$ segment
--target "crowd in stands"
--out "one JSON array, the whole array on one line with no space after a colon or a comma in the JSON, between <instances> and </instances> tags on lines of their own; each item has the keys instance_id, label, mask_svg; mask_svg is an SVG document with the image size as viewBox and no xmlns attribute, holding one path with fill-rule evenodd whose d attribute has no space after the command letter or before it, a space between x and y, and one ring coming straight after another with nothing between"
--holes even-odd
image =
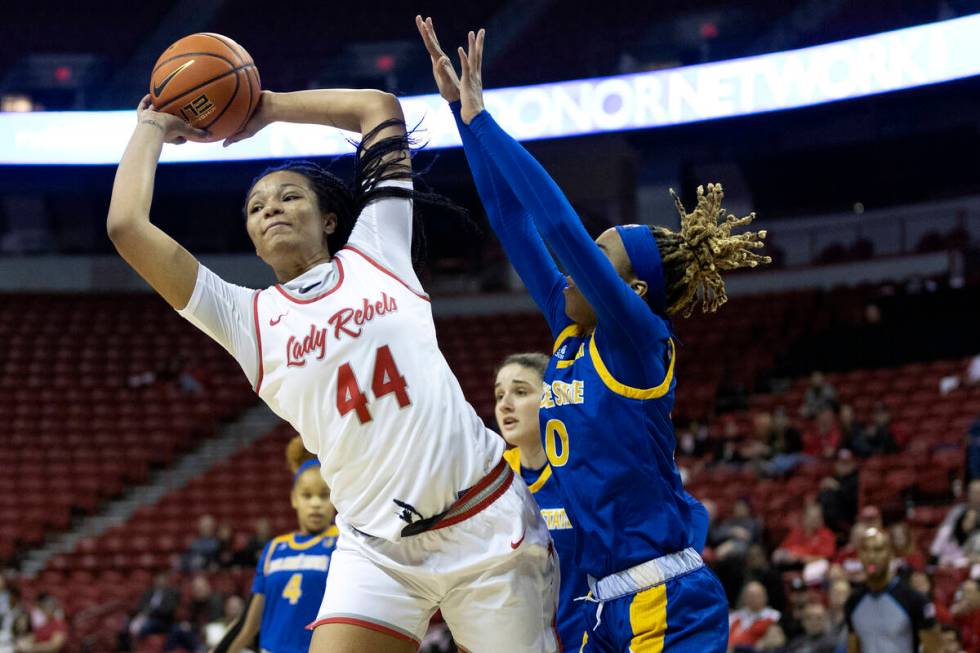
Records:
<instances>
[{"instance_id":1,"label":"crowd in stands","mask_svg":"<svg viewBox=\"0 0 980 653\"><path fill-rule=\"evenodd\" d=\"M884 455L904 452L912 439L892 422L888 405L876 401L864 423L849 404L842 403L834 386L820 372L814 372L796 411L781 407L756 412L745 426L723 416L713 438L710 426L696 422L678 430L679 454L708 461L707 474L723 469L751 470L760 479L789 479L812 468L830 471L800 503L798 520L787 529L767 524L759 511L754 510L748 486L719 519L715 502L702 496L712 518L706 554L731 599L729 652L833 653L848 650L848 633L879 637L876 629L902 628L928 651L980 653L980 477L969 467L961 503L953 504L926 543L910 525L911 505L885 510L861 502L862 465ZM884 592L892 594L901 610L868 620L861 603ZM971 361L958 383L972 386L971 369L980 367L980 357ZM967 458L980 435L980 419L967 436ZM880 561L886 557L888 575L883 577ZM875 572L883 584L875 587ZM911 650L900 647L879 650Z\"/></svg>"}]
</instances>

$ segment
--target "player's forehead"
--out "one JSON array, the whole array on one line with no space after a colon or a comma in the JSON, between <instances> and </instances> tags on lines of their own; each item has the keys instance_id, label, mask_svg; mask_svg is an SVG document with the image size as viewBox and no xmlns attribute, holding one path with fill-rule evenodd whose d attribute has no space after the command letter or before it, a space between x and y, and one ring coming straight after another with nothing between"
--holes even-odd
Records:
<instances>
[{"instance_id":1,"label":"player's forehead","mask_svg":"<svg viewBox=\"0 0 980 653\"><path fill-rule=\"evenodd\" d=\"M247 198L247 202L261 199L270 195L276 194L288 188L293 188L304 191L311 191L309 181L304 175L291 171L285 170L272 172L260 178L251 189Z\"/></svg>"},{"instance_id":2,"label":"player's forehead","mask_svg":"<svg viewBox=\"0 0 980 653\"><path fill-rule=\"evenodd\" d=\"M515 362L503 366L498 373L495 383L495 387L500 388L515 385L526 385L533 386L540 383L541 379L539 374L534 370L524 365Z\"/></svg>"}]
</instances>

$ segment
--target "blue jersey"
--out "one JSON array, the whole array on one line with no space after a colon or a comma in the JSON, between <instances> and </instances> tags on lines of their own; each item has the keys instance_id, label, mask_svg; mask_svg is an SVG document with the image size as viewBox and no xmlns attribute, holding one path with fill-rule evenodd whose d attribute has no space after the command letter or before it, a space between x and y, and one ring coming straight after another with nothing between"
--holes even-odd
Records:
<instances>
[{"instance_id":1,"label":"blue jersey","mask_svg":"<svg viewBox=\"0 0 980 653\"><path fill-rule=\"evenodd\" d=\"M253 581L252 593L264 595L264 605L259 636L260 648L271 653L307 653L313 633L305 628L316 619L322 601L331 558L335 548L338 532L336 526L332 526L320 535L308 535L293 533L279 536L270 541L263 550Z\"/></svg>"},{"instance_id":2,"label":"blue jersey","mask_svg":"<svg viewBox=\"0 0 980 653\"><path fill-rule=\"evenodd\" d=\"M646 388L629 387L613 378L604 364L595 337L580 335L573 325L559 335L545 378L546 382L540 414L545 449L579 533L578 566L597 579L660 556L687 548L698 538L692 527L692 506L683 487L674 458L675 441L669 413L674 399L673 346L666 351L666 373L660 385Z\"/></svg>"},{"instance_id":3,"label":"blue jersey","mask_svg":"<svg viewBox=\"0 0 980 653\"><path fill-rule=\"evenodd\" d=\"M599 579L657 557L691 547L702 549L708 524L704 508L683 489L674 457L675 439L670 418L675 386L675 354L669 326L622 278L584 228L575 211L547 173L522 146L504 132L484 110L466 126L459 120L458 107L454 107L465 151L489 219L511 261L546 318L557 342L545 377L546 389L542 399L541 428L545 448L566 509L577 532L575 563L579 570ZM565 313L566 280L549 253L550 247L596 314L597 325L592 333L584 333Z\"/></svg>"},{"instance_id":4,"label":"blue jersey","mask_svg":"<svg viewBox=\"0 0 980 653\"><path fill-rule=\"evenodd\" d=\"M581 644L585 623L581 607L575 600L588 594L589 588L585 574L577 570L574 563L575 553L575 533L573 525L568 517L550 466L546 465L543 469L533 470L521 466L519 449L509 449L503 455L514 471L519 473L533 495L548 528L559 560L560 574L560 586L559 603L556 617L558 633L565 651L574 651Z\"/></svg>"}]
</instances>

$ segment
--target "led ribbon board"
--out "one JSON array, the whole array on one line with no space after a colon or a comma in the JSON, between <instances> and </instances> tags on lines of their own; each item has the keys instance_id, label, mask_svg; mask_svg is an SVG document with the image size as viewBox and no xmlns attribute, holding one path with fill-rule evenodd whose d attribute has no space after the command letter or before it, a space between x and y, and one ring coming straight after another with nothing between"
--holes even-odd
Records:
<instances>
[{"instance_id":1,"label":"led ribbon board","mask_svg":"<svg viewBox=\"0 0 980 653\"><path fill-rule=\"evenodd\" d=\"M485 104L504 128L518 139L528 140L667 126L814 105L980 75L980 14L808 48L654 72L490 90L486 92ZM0 113L0 164L117 164L135 123L135 110L104 112ZM162 162L197 162L339 155L353 151L346 133L320 126L274 124L250 139L223 150L220 144L165 146ZM420 124L419 136L431 148L459 146L460 142L452 117L445 103L436 94L401 98L409 124Z\"/></svg>"}]
</instances>

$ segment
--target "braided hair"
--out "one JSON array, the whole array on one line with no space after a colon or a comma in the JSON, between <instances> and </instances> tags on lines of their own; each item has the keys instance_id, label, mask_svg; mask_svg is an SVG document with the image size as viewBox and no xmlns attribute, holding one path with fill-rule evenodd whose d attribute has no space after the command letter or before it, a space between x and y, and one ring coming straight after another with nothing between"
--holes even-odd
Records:
<instances>
[{"instance_id":1,"label":"braided hair","mask_svg":"<svg viewBox=\"0 0 980 653\"><path fill-rule=\"evenodd\" d=\"M667 314L681 313L688 318L700 302L703 312L714 312L728 299L721 272L743 268L753 268L761 264L771 262L771 258L751 251L763 247L766 232L762 230L732 234L733 229L747 225L755 218L755 212L738 219L721 206L724 195L721 184L708 184L706 194L703 186L697 187L697 204L689 214L674 191L670 191L681 219L680 231L676 232L661 226L650 226L661 254L665 275Z\"/></svg>"},{"instance_id":2,"label":"braided hair","mask_svg":"<svg viewBox=\"0 0 980 653\"><path fill-rule=\"evenodd\" d=\"M380 199L395 197L413 200L414 216L412 247L412 260L417 267L425 257L425 239L418 208L428 207L441 208L465 217L466 211L442 195L394 185L378 186L383 181L417 179L406 162L412 155L411 147L414 143L409 132L377 139L378 133L393 126L405 126L405 121L398 119L390 119L378 125L356 142L353 182L348 183L319 164L308 160L293 160L265 169L252 180L246 197L260 180L269 174L281 171L295 172L306 178L316 196L319 209L324 213L331 212L336 214L336 229L327 236L327 248L331 257L346 245L359 215L369 204Z\"/></svg>"}]
</instances>

